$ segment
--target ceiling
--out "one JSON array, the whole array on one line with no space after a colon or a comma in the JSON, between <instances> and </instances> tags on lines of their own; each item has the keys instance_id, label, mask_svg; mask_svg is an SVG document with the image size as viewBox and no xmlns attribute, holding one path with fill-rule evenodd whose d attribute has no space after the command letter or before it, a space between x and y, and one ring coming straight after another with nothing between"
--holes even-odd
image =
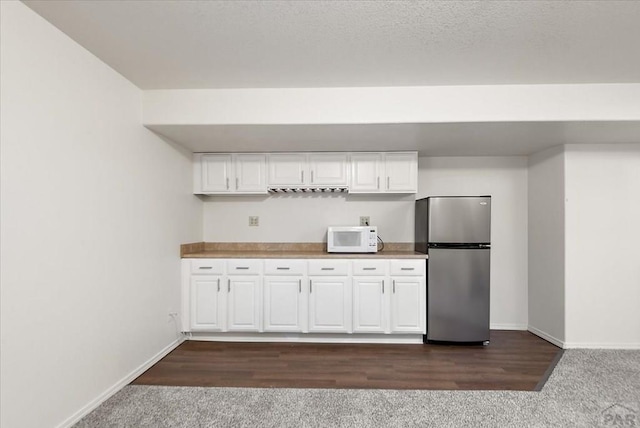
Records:
<instances>
[{"instance_id":1,"label":"ceiling","mask_svg":"<svg viewBox=\"0 0 640 428\"><path fill-rule=\"evenodd\" d=\"M47 0L23 2L141 89L272 88L527 84L616 83L640 83L640 1L208 1L110 1L90 0L64 1ZM305 150L312 146L350 150L363 146L384 150L411 148L443 155L531 153L543 145L596 141L640 142L640 123L562 123L424 124L292 126L237 125L199 126L153 126L154 130L196 151L219 151L239 147L249 150ZM506 142L518 140L516 150Z\"/></svg>"},{"instance_id":2,"label":"ceiling","mask_svg":"<svg viewBox=\"0 0 640 428\"><path fill-rule=\"evenodd\" d=\"M142 89L398 86L564 83L640 83L640 2L630 1L257 1L47 1L24 1L30 7Z\"/></svg>"}]
</instances>

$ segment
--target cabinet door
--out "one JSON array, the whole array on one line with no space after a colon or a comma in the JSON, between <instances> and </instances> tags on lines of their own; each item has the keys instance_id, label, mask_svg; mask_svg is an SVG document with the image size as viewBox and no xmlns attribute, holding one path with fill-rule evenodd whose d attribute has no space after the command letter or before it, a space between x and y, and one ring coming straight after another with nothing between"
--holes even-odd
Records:
<instances>
[{"instance_id":1,"label":"cabinet door","mask_svg":"<svg viewBox=\"0 0 640 428\"><path fill-rule=\"evenodd\" d=\"M313 277L309 279L309 332L350 332L351 318L351 293L350 280L346 277Z\"/></svg>"},{"instance_id":2,"label":"cabinet door","mask_svg":"<svg viewBox=\"0 0 640 428\"><path fill-rule=\"evenodd\" d=\"M382 153L353 153L351 156L351 174L350 193L376 193L382 191L383 187L381 182L383 173Z\"/></svg>"},{"instance_id":3,"label":"cabinet door","mask_svg":"<svg viewBox=\"0 0 640 428\"><path fill-rule=\"evenodd\" d=\"M307 154L270 154L269 161L268 186L299 186L307 183L308 178L307 163Z\"/></svg>"},{"instance_id":4,"label":"cabinet door","mask_svg":"<svg viewBox=\"0 0 640 428\"><path fill-rule=\"evenodd\" d=\"M228 154L206 154L201 156L202 190L204 192L231 192L231 185L230 181L232 177L232 155Z\"/></svg>"},{"instance_id":5,"label":"cabinet door","mask_svg":"<svg viewBox=\"0 0 640 428\"><path fill-rule=\"evenodd\" d=\"M191 278L190 293L191 306L190 323L191 330L196 330L219 331L223 329L220 293L221 293L221 278L213 276L195 276Z\"/></svg>"},{"instance_id":6,"label":"cabinet door","mask_svg":"<svg viewBox=\"0 0 640 428\"><path fill-rule=\"evenodd\" d=\"M259 317L261 300L260 297L260 276L230 276L227 280L228 302L227 306L228 316L228 322L227 327L229 331L259 331L260 327Z\"/></svg>"},{"instance_id":7,"label":"cabinet door","mask_svg":"<svg viewBox=\"0 0 640 428\"><path fill-rule=\"evenodd\" d=\"M341 153L324 153L320 154L309 154L310 177L309 184L313 186L346 186L348 183L348 158L347 154Z\"/></svg>"},{"instance_id":8,"label":"cabinet door","mask_svg":"<svg viewBox=\"0 0 640 428\"><path fill-rule=\"evenodd\" d=\"M401 333L410 332L421 333L426 334L426 282L424 277L391 277L391 332L397 332Z\"/></svg>"},{"instance_id":9,"label":"cabinet door","mask_svg":"<svg viewBox=\"0 0 640 428\"><path fill-rule=\"evenodd\" d=\"M387 192L410 193L417 193L417 153L411 153L389 153L385 154L385 172L386 176L385 189Z\"/></svg>"},{"instance_id":10,"label":"cabinet door","mask_svg":"<svg viewBox=\"0 0 640 428\"><path fill-rule=\"evenodd\" d=\"M264 331L296 332L300 332L304 330L303 322L306 312L304 309L306 303L304 297L307 293L302 290L302 276L293 276L271 277L267 276L264 280Z\"/></svg>"},{"instance_id":11,"label":"cabinet door","mask_svg":"<svg viewBox=\"0 0 640 428\"><path fill-rule=\"evenodd\" d=\"M354 301L353 310L353 333L366 333L370 332L381 333L385 332L387 328L387 313L388 303L386 297L389 291L388 284L383 277L353 277L353 297Z\"/></svg>"},{"instance_id":12,"label":"cabinet door","mask_svg":"<svg viewBox=\"0 0 640 428\"><path fill-rule=\"evenodd\" d=\"M234 156L235 174L234 190L238 192L257 193L267 193L266 176L266 156L263 154L238 154Z\"/></svg>"}]
</instances>

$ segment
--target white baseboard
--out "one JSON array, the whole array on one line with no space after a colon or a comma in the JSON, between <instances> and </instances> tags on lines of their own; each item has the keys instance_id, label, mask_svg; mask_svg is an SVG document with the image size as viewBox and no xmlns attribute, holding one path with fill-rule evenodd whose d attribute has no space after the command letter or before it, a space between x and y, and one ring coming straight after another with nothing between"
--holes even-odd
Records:
<instances>
[{"instance_id":1,"label":"white baseboard","mask_svg":"<svg viewBox=\"0 0 640 428\"><path fill-rule=\"evenodd\" d=\"M69 428L95 409L101 404L135 379L182 343L186 339L183 337L177 339L141 365L120 380L71 416L57 426L56 428Z\"/></svg>"},{"instance_id":2,"label":"white baseboard","mask_svg":"<svg viewBox=\"0 0 640 428\"><path fill-rule=\"evenodd\" d=\"M526 331L528 327L526 324L522 324L500 323L491 323L490 325L490 329L493 330L509 330Z\"/></svg>"},{"instance_id":3,"label":"white baseboard","mask_svg":"<svg viewBox=\"0 0 640 428\"><path fill-rule=\"evenodd\" d=\"M316 333L312 334L304 333L194 333L188 333L188 340L205 341L250 342L286 342L309 343L343 343L396 344L423 344L423 334L370 334Z\"/></svg>"},{"instance_id":4,"label":"white baseboard","mask_svg":"<svg viewBox=\"0 0 640 428\"><path fill-rule=\"evenodd\" d=\"M563 341L532 326L528 326L527 330L534 334L551 343L561 348L565 349L566 345L564 341Z\"/></svg>"},{"instance_id":5,"label":"white baseboard","mask_svg":"<svg viewBox=\"0 0 640 428\"><path fill-rule=\"evenodd\" d=\"M565 342L564 344L565 349L609 349L632 350L640 350L640 343L613 343L591 342Z\"/></svg>"}]
</instances>

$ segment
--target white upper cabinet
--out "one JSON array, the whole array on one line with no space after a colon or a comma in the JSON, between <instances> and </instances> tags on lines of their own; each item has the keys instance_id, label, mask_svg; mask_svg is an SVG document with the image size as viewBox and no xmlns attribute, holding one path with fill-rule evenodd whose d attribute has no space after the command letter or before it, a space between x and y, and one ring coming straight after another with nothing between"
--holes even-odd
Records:
<instances>
[{"instance_id":1,"label":"white upper cabinet","mask_svg":"<svg viewBox=\"0 0 640 428\"><path fill-rule=\"evenodd\" d=\"M194 154L194 194L223 194L244 193L263 194L267 193L266 178L266 155L262 154Z\"/></svg>"},{"instance_id":2,"label":"white upper cabinet","mask_svg":"<svg viewBox=\"0 0 640 428\"><path fill-rule=\"evenodd\" d=\"M317 152L315 153L289 153L215 154L202 153L194 155L194 194L264 194L268 192L308 190L317 191L327 188L355 193L417 193L418 171L417 152Z\"/></svg>"},{"instance_id":3,"label":"white upper cabinet","mask_svg":"<svg viewBox=\"0 0 640 428\"><path fill-rule=\"evenodd\" d=\"M269 154L269 161L268 186L301 186L307 184L309 176L306 154L292 153Z\"/></svg>"},{"instance_id":4,"label":"white upper cabinet","mask_svg":"<svg viewBox=\"0 0 640 428\"><path fill-rule=\"evenodd\" d=\"M387 153L384 155L385 159L385 166L386 184L385 189L387 192L400 193L417 193L417 153L413 152L399 152L397 153Z\"/></svg>"},{"instance_id":5,"label":"white upper cabinet","mask_svg":"<svg viewBox=\"0 0 640 428\"><path fill-rule=\"evenodd\" d=\"M313 153L309 155L309 184L312 186L347 186L349 181L348 170L349 172L348 153Z\"/></svg>"},{"instance_id":6,"label":"white upper cabinet","mask_svg":"<svg viewBox=\"0 0 640 428\"><path fill-rule=\"evenodd\" d=\"M235 178L235 185L234 189L236 192L249 193L266 193L266 156L263 154L234 154Z\"/></svg>"},{"instance_id":7,"label":"white upper cabinet","mask_svg":"<svg viewBox=\"0 0 640 428\"><path fill-rule=\"evenodd\" d=\"M269 155L269 163L268 186L273 187L281 186L286 187L305 187L338 186L347 187L349 179L349 172L348 153L275 153Z\"/></svg>"},{"instance_id":8,"label":"white upper cabinet","mask_svg":"<svg viewBox=\"0 0 640 428\"><path fill-rule=\"evenodd\" d=\"M383 166L383 155L380 153L353 153L351 156L351 181L350 192L355 193L376 193L382 191L381 185L380 181L384 173Z\"/></svg>"},{"instance_id":9,"label":"white upper cabinet","mask_svg":"<svg viewBox=\"0 0 640 428\"><path fill-rule=\"evenodd\" d=\"M389 153L352 153L351 158L351 178L350 193L417 193L417 152L391 152Z\"/></svg>"},{"instance_id":10,"label":"white upper cabinet","mask_svg":"<svg viewBox=\"0 0 640 428\"><path fill-rule=\"evenodd\" d=\"M200 177L196 177L196 181L200 181L202 193L208 193L229 192L233 176L232 165L232 155L228 154L203 154L200 158L200 162L196 162L201 166L201 172Z\"/></svg>"}]
</instances>

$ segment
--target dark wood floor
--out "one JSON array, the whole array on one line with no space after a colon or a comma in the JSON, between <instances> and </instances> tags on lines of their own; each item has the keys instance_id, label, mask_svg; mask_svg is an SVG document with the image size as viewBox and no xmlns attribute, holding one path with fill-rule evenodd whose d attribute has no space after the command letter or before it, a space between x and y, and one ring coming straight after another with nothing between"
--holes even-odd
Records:
<instances>
[{"instance_id":1,"label":"dark wood floor","mask_svg":"<svg viewBox=\"0 0 640 428\"><path fill-rule=\"evenodd\" d=\"M241 343L186 341L131 383L140 385L206 386L210 387L309 388L435 389L442 390L534 390L561 349L528 332L493 330L489 346L344 344Z\"/></svg>"}]
</instances>

